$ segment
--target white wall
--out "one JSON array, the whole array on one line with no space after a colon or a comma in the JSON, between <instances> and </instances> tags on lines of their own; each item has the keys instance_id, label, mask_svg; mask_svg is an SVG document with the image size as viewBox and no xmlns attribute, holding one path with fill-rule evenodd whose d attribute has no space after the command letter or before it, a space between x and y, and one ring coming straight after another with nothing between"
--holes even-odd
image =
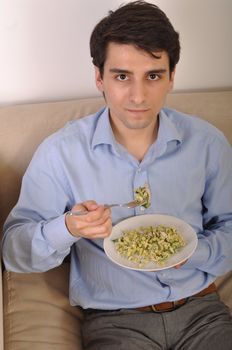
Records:
<instances>
[{"instance_id":1,"label":"white wall","mask_svg":"<svg viewBox=\"0 0 232 350\"><path fill-rule=\"evenodd\" d=\"M124 0L0 0L0 105L5 104L86 97L98 95L95 86L92 65L89 55L89 36L96 22L106 14L108 10L116 8ZM232 87L232 42L231 38L232 30L231 22L232 12L232 0L150 0L164 10L181 36L182 54L176 77L175 90L192 90L222 88Z\"/></svg>"}]
</instances>

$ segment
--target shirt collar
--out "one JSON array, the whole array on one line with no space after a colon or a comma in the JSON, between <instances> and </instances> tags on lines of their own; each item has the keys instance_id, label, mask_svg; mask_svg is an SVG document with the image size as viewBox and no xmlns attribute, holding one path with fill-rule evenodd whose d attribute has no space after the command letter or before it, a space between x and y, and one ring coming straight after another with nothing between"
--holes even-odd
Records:
<instances>
[{"instance_id":1,"label":"shirt collar","mask_svg":"<svg viewBox=\"0 0 232 350\"><path fill-rule=\"evenodd\" d=\"M109 118L109 111L108 107L105 107L98 112L99 116L96 126L93 136L92 142L92 146L93 150L96 146L103 144L108 144L114 146L112 147L116 147L116 142L111 126Z\"/></svg>"},{"instance_id":2,"label":"shirt collar","mask_svg":"<svg viewBox=\"0 0 232 350\"><path fill-rule=\"evenodd\" d=\"M166 109L162 109L159 114L159 128L158 133L157 142L167 143L171 141L176 141L179 143L183 142L182 141L182 136L174 122L171 120L170 116L171 110L169 110L169 114Z\"/></svg>"}]
</instances>

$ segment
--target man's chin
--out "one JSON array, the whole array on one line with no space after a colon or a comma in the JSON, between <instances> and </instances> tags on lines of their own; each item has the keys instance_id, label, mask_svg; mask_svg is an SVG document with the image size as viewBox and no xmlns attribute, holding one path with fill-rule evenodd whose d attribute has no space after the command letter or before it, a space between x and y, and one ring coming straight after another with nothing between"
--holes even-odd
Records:
<instances>
[{"instance_id":1,"label":"man's chin","mask_svg":"<svg viewBox=\"0 0 232 350\"><path fill-rule=\"evenodd\" d=\"M149 122L139 121L134 122L130 122L126 121L125 123L124 121L124 125L129 129L139 130L140 129L144 129L148 127L153 123Z\"/></svg>"}]
</instances>

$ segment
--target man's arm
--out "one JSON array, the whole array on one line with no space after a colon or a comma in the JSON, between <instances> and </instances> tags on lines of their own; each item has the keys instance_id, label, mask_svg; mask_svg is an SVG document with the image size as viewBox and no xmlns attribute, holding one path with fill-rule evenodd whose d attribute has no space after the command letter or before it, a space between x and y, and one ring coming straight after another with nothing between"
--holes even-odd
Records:
<instances>
[{"instance_id":1,"label":"man's arm","mask_svg":"<svg viewBox=\"0 0 232 350\"><path fill-rule=\"evenodd\" d=\"M17 204L10 214L4 226L3 249L3 259L7 270L11 270L17 272L39 272L46 271L60 265L65 257L69 254L71 246L82 237L90 238L96 238L98 234L102 237L110 234L111 228L111 224L110 211L102 206L95 205L91 202L86 202L83 204L89 213L80 217L68 216L64 215L68 208L71 208L74 201L70 187L64 173L62 160L60 160L60 156L55 147L46 142L39 147L35 154L23 178L20 196Z\"/></svg>"},{"instance_id":2,"label":"man's arm","mask_svg":"<svg viewBox=\"0 0 232 350\"><path fill-rule=\"evenodd\" d=\"M203 209L203 231L198 234L198 246L192 257L184 264L182 268L196 268L216 276L221 275L232 269L232 181L232 157L231 146L222 139L213 145L209 159L207 178L205 186L205 191L202 199Z\"/></svg>"}]
</instances>

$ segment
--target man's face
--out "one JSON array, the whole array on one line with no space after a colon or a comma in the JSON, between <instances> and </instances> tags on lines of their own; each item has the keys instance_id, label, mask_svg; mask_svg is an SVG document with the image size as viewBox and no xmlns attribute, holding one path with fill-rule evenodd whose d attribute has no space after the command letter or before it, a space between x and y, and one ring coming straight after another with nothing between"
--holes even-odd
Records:
<instances>
[{"instance_id":1,"label":"man's face","mask_svg":"<svg viewBox=\"0 0 232 350\"><path fill-rule=\"evenodd\" d=\"M167 93L172 89L174 76L174 72L170 75L168 54L164 51L155 54L158 58L152 57L150 54L131 45L124 44L110 43L107 50L107 56L104 67L103 77L101 77L98 67L95 68L96 84L99 90L104 94L110 113L111 122L120 130L137 129L144 129L154 125L161 108L163 107Z\"/></svg>"}]
</instances>

